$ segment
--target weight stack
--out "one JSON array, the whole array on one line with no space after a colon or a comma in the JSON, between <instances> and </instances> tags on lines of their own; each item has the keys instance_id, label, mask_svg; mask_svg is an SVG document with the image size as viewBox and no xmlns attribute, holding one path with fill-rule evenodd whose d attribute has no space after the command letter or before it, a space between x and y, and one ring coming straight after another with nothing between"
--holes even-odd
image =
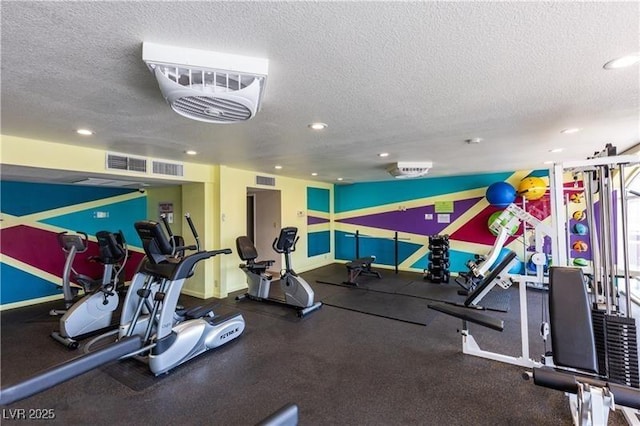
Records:
<instances>
[{"instance_id":1,"label":"weight stack","mask_svg":"<svg viewBox=\"0 0 640 426\"><path fill-rule=\"evenodd\" d=\"M607 377L612 382L636 388L640 387L640 378L638 352L637 330L634 318L630 318L613 315L607 315L601 311L593 310L592 317L598 359L599 373Z\"/></svg>"},{"instance_id":2,"label":"weight stack","mask_svg":"<svg viewBox=\"0 0 640 426\"><path fill-rule=\"evenodd\" d=\"M436 283L448 283L450 278L449 263L449 235L435 235L433 236L429 236L429 242L428 249L431 251L428 255L428 267L424 271L424 279Z\"/></svg>"}]
</instances>

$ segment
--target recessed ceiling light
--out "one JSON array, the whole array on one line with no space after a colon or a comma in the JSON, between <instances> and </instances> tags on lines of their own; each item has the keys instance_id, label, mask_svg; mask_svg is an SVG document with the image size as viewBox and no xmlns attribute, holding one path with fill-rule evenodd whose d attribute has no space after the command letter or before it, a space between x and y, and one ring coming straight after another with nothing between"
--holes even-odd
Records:
<instances>
[{"instance_id":1,"label":"recessed ceiling light","mask_svg":"<svg viewBox=\"0 0 640 426\"><path fill-rule=\"evenodd\" d=\"M314 172L310 174L313 176L317 176L319 174L315 172Z\"/></svg>"},{"instance_id":2,"label":"recessed ceiling light","mask_svg":"<svg viewBox=\"0 0 640 426\"><path fill-rule=\"evenodd\" d=\"M563 148L557 148L549 150L550 153L558 153L563 151Z\"/></svg>"},{"instance_id":3,"label":"recessed ceiling light","mask_svg":"<svg viewBox=\"0 0 640 426\"><path fill-rule=\"evenodd\" d=\"M313 130L323 130L327 128L329 126L325 123L317 122L316 123L312 123L307 126Z\"/></svg>"},{"instance_id":4,"label":"recessed ceiling light","mask_svg":"<svg viewBox=\"0 0 640 426\"><path fill-rule=\"evenodd\" d=\"M544 161L543 165L544 164L549 165L551 164L555 164L554 163L553 161Z\"/></svg>"},{"instance_id":5,"label":"recessed ceiling light","mask_svg":"<svg viewBox=\"0 0 640 426\"><path fill-rule=\"evenodd\" d=\"M632 55L627 55L610 61L604 64L603 68L609 70L622 68L630 66L640 61L640 54L630 54Z\"/></svg>"},{"instance_id":6,"label":"recessed ceiling light","mask_svg":"<svg viewBox=\"0 0 640 426\"><path fill-rule=\"evenodd\" d=\"M384 157L388 157L389 155L389 153L385 152L381 152L383 153L379 153L378 156L384 158Z\"/></svg>"},{"instance_id":7,"label":"recessed ceiling light","mask_svg":"<svg viewBox=\"0 0 640 426\"><path fill-rule=\"evenodd\" d=\"M564 129L559 133L566 134L571 134L579 132L582 129L578 128L566 128L568 129Z\"/></svg>"},{"instance_id":8,"label":"recessed ceiling light","mask_svg":"<svg viewBox=\"0 0 640 426\"><path fill-rule=\"evenodd\" d=\"M343 179L344 178L340 177L336 179L339 181L342 181Z\"/></svg>"},{"instance_id":9,"label":"recessed ceiling light","mask_svg":"<svg viewBox=\"0 0 640 426\"><path fill-rule=\"evenodd\" d=\"M186 150L185 153L189 155L197 155L197 151L193 150Z\"/></svg>"},{"instance_id":10,"label":"recessed ceiling light","mask_svg":"<svg viewBox=\"0 0 640 426\"><path fill-rule=\"evenodd\" d=\"M94 133L94 132L90 130L86 129L78 129L77 132L78 134L87 136L95 134Z\"/></svg>"},{"instance_id":11,"label":"recessed ceiling light","mask_svg":"<svg viewBox=\"0 0 640 426\"><path fill-rule=\"evenodd\" d=\"M278 170L282 169L283 167L280 165L275 165L274 168Z\"/></svg>"}]
</instances>

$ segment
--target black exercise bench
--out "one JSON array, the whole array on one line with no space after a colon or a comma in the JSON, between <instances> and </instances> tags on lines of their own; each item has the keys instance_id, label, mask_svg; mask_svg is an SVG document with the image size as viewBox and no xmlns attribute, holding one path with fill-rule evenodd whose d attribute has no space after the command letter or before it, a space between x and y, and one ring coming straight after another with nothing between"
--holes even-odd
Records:
<instances>
[{"instance_id":1,"label":"black exercise bench","mask_svg":"<svg viewBox=\"0 0 640 426\"><path fill-rule=\"evenodd\" d=\"M551 328L552 361L555 367L543 366L524 373L523 379L533 378L534 384L568 393L570 397L572 413L575 423L584 424L590 421L592 425L607 424L609 411L618 405L638 410L640 406L640 390L637 386L638 362L634 320L632 329L623 331L624 336L617 336L605 328L605 333L594 331L593 307L586 288L582 270L578 267L549 267L549 309ZM625 369L624 380L614 377L619 370L608 365L603 373L599 361L599 357L607 358L615 364L617 358L622 359ZM604 340L603 333L607 341L599 343L604 347L599 347L598 340ZM625 351L631 349L630 353Z\"/></svg>"},{"instance_id":2,"label":"black exercise bench","mask_svg":"<svg viewBox=\"0 0 640 426\"><path fill-rule=\"evenodd\" d=\"M366 257L355 259L345 264L348 274L348 280L342 283L348 285L358 286L356 280L358 276L363 275L374 276L378 278L382 278L380 273L371 269L371 264L375 261L375 257L371 256L370 257Z\"/></svg>"}]
</instances>

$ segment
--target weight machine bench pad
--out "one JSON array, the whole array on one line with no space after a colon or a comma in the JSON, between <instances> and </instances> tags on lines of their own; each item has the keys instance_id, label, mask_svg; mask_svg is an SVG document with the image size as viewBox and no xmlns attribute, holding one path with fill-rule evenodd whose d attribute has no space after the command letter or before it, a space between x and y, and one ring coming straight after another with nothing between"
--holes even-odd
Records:
<instances>
[{"instance_id":1,"label":"weight machine bench pad","mask_svg":"<svg viewBox=\"0 0 640 426\"><path fill-rule=\"evenodd\" d=\"M348 272L348 280L344 282L344 284L357 285L356 280L359 275L364 275L375 276L378 278L382 278L380 273L371 269L371 265L376 258L370 257L365 257L352 260L352 261L345 264Z\"/></svg>"},{"instance_id":2,"label":"weight machine bench pad","mask_svg":"<svg viewBox=\"0 0 640 426\"><path fill-rule=\"evenodd\" d=\"M598 371L597 353L595 347L595 339L592 325L591 308L584 281L582 270L578 268L556 266L550 268L549 277L549 308L551 328L551 337L554 363L557 365L595 373Z\"/></svg>"}]
</instances>

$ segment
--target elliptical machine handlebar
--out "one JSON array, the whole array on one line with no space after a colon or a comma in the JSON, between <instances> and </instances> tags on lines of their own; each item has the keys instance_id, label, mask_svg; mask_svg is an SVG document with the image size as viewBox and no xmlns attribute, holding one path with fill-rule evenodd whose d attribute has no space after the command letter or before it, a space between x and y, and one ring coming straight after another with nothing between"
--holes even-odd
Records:
<instances>
[{"instance_id":1,"label":"elliptical machine handlebar","mask_svg":"<svg viewBox=\"0 0 640 426\"><path fill-rule=\"evenodd\" d=\"M176 244L177 238L173 233L167 218L166 214L162 213L160 216L163 223L168 234L172 247L172 256L174 256L181 251L188 250L200 252L199 236L196 230L189 213L185 213L185 218L190 227L191 231L194 236L196 243L195 245L183 245L179 246Z\"/></svg>"},{"instance_id":2,"label":"elliptical machine handlebar","mask_svg":"<svg viewBox=\"0 0 640 426\"><path fill-rule=\"evenodd\" d=\"M161 213L160 217L167 231L172 248L171 256L175 256L177 252L178 252L182 249L186 249L176 245L176 239L169 224L167 217L165 213Z\"/></svg>"},{"instance_id":3,"label":"elliptical machine handlebar","mask_svg":"<svg viewBox=\"0 0 640 426\"><path fill-rule=\"evenodd\" d=\"M196 250L200 252L200 247L199 236L196 229L190 216L190 213L187 212L185 215L185 219L186 219L188 224L195 239L196 243Z\"/></svg>"}]
</instances>

